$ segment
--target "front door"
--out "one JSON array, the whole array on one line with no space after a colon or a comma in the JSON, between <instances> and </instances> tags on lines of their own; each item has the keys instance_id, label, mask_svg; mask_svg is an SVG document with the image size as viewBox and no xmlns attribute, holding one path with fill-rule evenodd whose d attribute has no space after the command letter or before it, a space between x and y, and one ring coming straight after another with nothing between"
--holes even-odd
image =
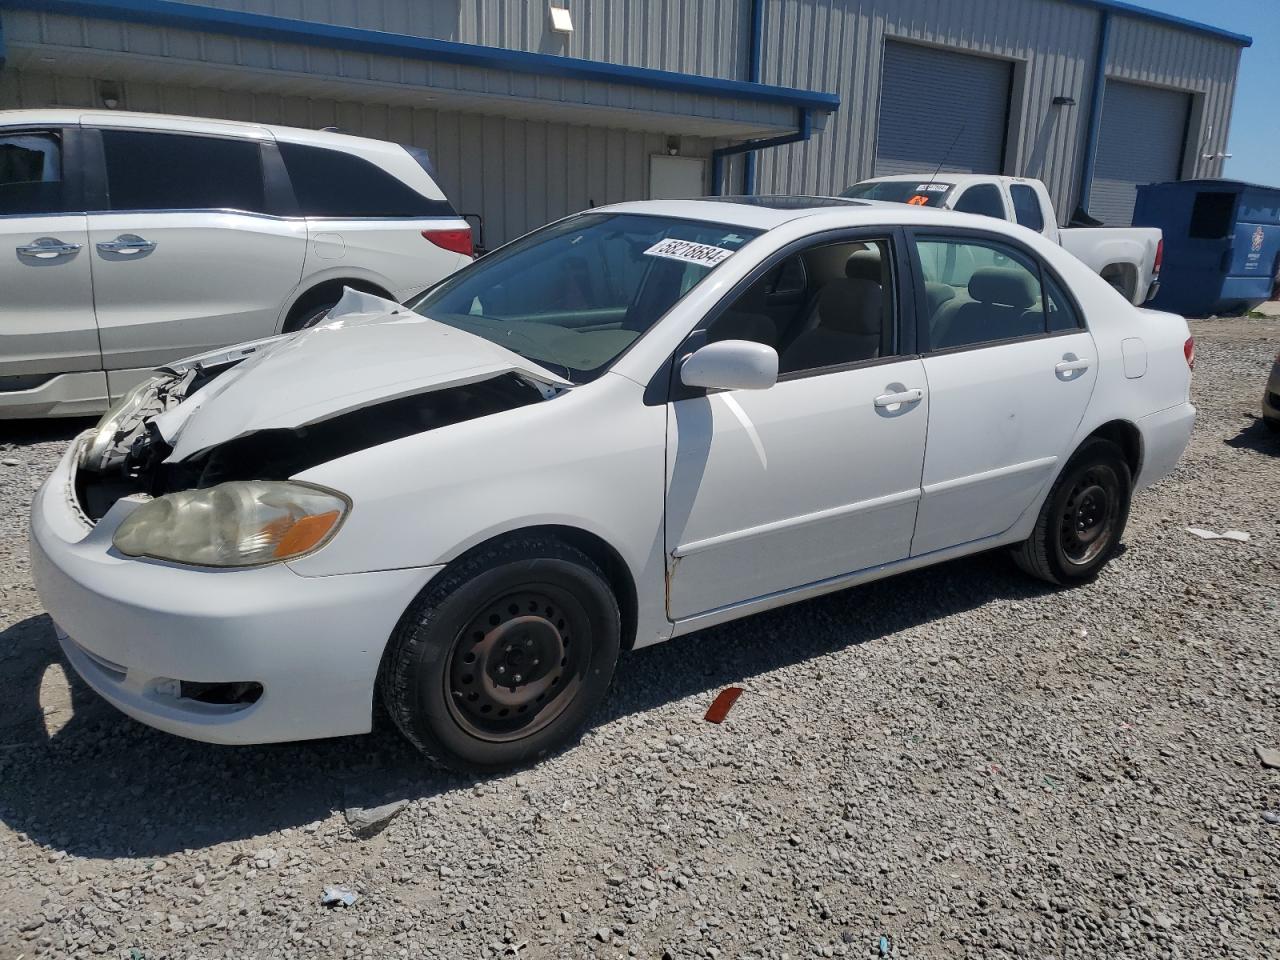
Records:
<instances>
[{"instance_id":1,"label":"front door","mask_svg":"<svg viewBox=\"0 0 1280 960\"><path fill-rule=\"evenodd\" d=\"M1012 527L1060 469L1096 384L1097 356L1091 336L1059 281L1029 251L978 237L917 236L913 242L933 312L924 335L929 340L923 361L930 391L930 412L920 511L911 555L916 556L998 535Z\"/></svg>"},{"instance_id":2,"label":"front door","mask_svg":"<svg viewBox=\"0 0 1280 960\"><path fill-rule=\"evenodd\" d=\"M59 129L0 131L0 381L0 389L37 387L41 375L100 370L98 335L94 317L91 263L85 216L75 198L72 144L75 134Z\"/></svg>"},{"instance_id":3,"label":"front door","mask_svg":"<svg viewBox=\"0 0 1280 960\"><path fill-rule=\"evenodd\" d=\"M909 553L919 491L929 405L922 361L899 354L896 276L889 240L875 238L811 246L768 271L708 326L706 340L746 339L766 343L780 352L780 381L768 390L711 392L677 399L669 405L666 535L669 571L668 611L673 621L907 557Z\"/></svg>"},{"instance_id":4,"label":"front door","mask_svg":"<svg viewBox=\"0 0 1280 960\"><path fill-rule=\"evenodd\" d=\"M122 129L101 130L106 175L107 209L89 214L89 238L94 267L95 300L104 361L107 371L148 367L221 346L273 335L283 303L299 283L306 249L306 223L267 214L259 141L245 137L221 137Z\"/></svg>"}]
</instances>

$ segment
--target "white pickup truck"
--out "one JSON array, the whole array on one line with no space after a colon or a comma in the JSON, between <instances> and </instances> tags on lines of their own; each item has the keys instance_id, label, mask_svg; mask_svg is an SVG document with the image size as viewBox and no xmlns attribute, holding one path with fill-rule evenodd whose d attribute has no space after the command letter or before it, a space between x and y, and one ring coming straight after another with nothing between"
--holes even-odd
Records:
<instances>
[{"instance_id":1,"label":"white pickup truck","mask_svg":"<svg viewBox=\"0 0 1280 960\"><path fill-rule=\"evenodd\" d=\"M936 177L899 175L869 179L852 185L839 195L847 198L896 202L989 216L1020 224L1058 243L1103 277L1135 306L1140 306L1156 295L1163 250L1162 232L1157 228L1123 227L1059 227L1053 204L1043 183L1035 179L988 175L942 174Z\"/></svg>"}]
</instances>

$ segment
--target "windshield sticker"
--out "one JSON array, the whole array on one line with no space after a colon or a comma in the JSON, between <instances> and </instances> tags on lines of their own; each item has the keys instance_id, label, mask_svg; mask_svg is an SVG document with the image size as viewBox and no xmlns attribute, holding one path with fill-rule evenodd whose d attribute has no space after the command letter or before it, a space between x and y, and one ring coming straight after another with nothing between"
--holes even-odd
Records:
<instances>
[{"instance_id":1,"label":"windshield sticker","mask_svg":"<svg viewBox=\"0 0 1280 960\"><path fill-rule=\"evenodd\" d=\"M676 260L708 267L714 267L735 252L721 247L668 237L644 251L645 255Z\"/></svg>"},{"instance_id":2,"label":"windshield sticker","mask_svg":"<svg viewBox=\"0 0 1280 960\"><path fill-rule=\"evenodd\" d=\"M951 184L937 183L932 182L918 185L915 189L917 193L934 192L944 192L950 188Z\"/></svg>"},{"instance_id":3,"label":"windshield sticker","mask_svg":"<svg viewBox=\"0 0 1280 960\"><path fill-rule=\"evenodd\" d=\"M908 205L927 206L930 202L930 198L922 195L915 195L907 201Z\"/></svg>"}]
</instances>

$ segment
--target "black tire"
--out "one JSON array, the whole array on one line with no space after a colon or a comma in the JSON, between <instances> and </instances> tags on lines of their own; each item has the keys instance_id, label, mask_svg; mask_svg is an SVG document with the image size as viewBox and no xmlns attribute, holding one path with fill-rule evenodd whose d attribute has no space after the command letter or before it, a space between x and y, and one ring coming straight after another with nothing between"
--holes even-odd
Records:
<instances>
[{"instance_id":1,"label":"black tire","mask_svg":"<svg viewBox=\"0 0 1280 960\"><path fill-rule=\"evenodd\" d=\"M1013 556L1019 567L1028 574L1058 585L1069 585L1091 580L1114 554L1121 540L1128 517L1132 493L1132 475L1120 447L1108 440L1093 437L1081 446L1059 476L1043 506L1031 536L1013 550Z\"/></svg>"},{"instance_id":2,"label":"black tire","mask_svg":"<svg viewBox=\"0 0 1280 960\"><path fill-rule=\"evenodd\" d=\"M336 301L305 308L287 320L282 332L287 333L309 328L314 326L324 319L332 308L336 305Z\"/></svg>"},{"instance_id":3,"label":"black tire","mask_svg":"<svg viewBox=\"0 0 1280 960\"><path fill-rule=\"evenodd\" d=\"M528 537L500 543L465 559L428 585L401 618L384 658L379 685L384 707L404 736L429 758L458 770L491 771L524 765L576 740L592 710L603 700L611 682L621 645L621 619L616 599L601 569L582 551L552 538Z\"/></svg>"}]
</instances>

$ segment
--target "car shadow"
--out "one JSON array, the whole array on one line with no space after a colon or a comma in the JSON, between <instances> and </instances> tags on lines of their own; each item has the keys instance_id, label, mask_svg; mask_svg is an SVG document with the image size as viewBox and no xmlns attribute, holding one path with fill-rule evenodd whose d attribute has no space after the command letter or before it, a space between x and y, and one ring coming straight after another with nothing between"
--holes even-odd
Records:
<instances>
[{"instance_id":1,"label":"car shadow","mask_svg":"<svg viewBox=\"0 0 1280 960\"><path fill-rule=\"evenodd\" d=\"M430 766L382 718L371 735L300 743L234 747L196 743L159 732L124 717L87 689L62 658L48 617L40 614L0 632L0 678L7 695L0 707L0 820L41 844L87 858L152 857L307 825L343 809L344 799L413 800L472 787L478 778L451 774ZM859 645L997 600L1019 600L1043 595L1051 589L1019 574L1002 554L971 557L899 576L890 581L858 587L724 625L623 655L611 696L592 719L591 727L733 684L750 687L752 677L832 651ZM702 700L689 707L688 723L701 724Z\"/></svg>"},{"instance_id":2,"label":"car shadow","mask_svg":"<svg viewBox=\"0 0 1280 960\"><path fill-rule=\"evenodd\" d=\"M8 420L0 421L0 444L12 443L24 445L56 441L69 441L95 423L97 418L56 418L35 420Z\"/></svg>"},{"instance_id":3,"label":"car shadow","mask_svg":"<svg viewBox=\"0 0 1280 960\"><path fill-rule=\"evenodd\" d=\"M1235 436L1224 441L1229 446L1239 449L1247 449L1273 456L1280 456L1280 432L1276 432L1268 428L1264 420L1260 417L1254 417L1251 423L1245 427Z\"/></svg>"}]
</instances>

